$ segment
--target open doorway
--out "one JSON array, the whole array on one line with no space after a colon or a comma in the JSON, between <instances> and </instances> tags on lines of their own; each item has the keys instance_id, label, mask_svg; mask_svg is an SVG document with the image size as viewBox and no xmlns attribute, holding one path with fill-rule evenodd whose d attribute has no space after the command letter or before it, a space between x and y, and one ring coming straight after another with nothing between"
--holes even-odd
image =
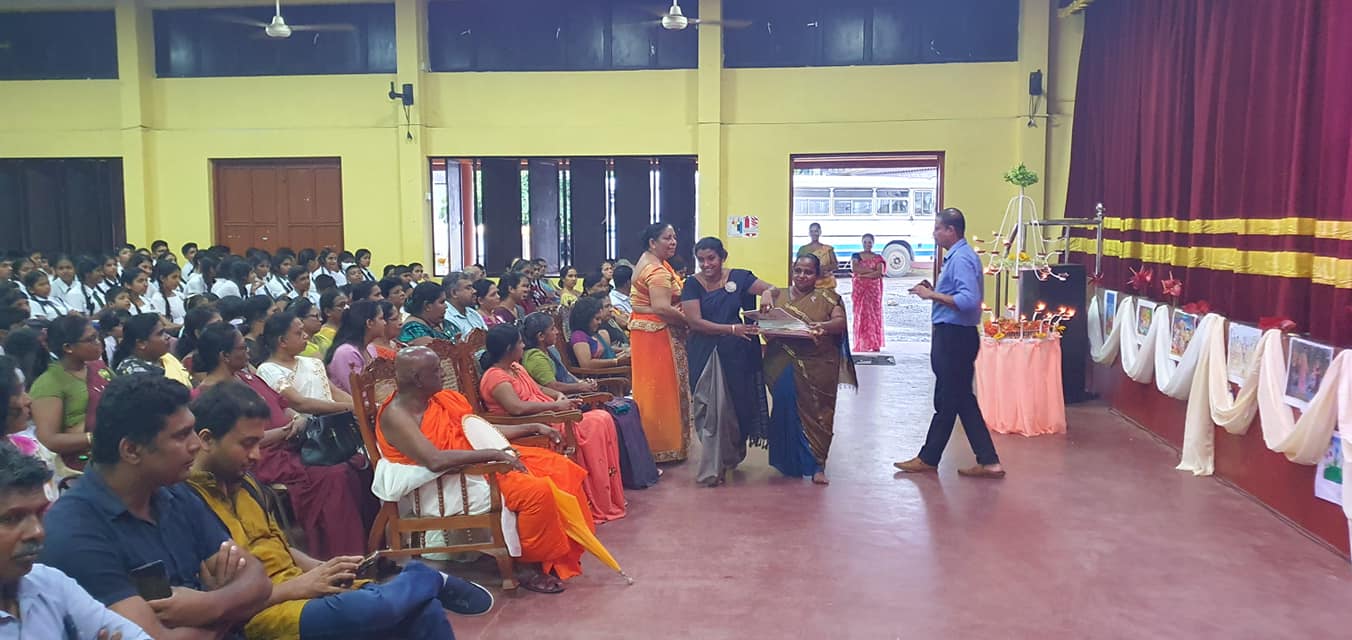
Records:
<instances>
[{"instance_id":1,"label":"open doorway","mask_svg":"<svg viewBox=\"0 0 1352 640\"><path fill-rule=\"evenodd\" d=\"M897 154L798 156L792 158L792 251L809 242L809 227L815 223L822 227L821 242L833 246L844 268L848 268L850 257L862 249L861 236L870 232L875 238L875 251L885 258L889 277L905 277L917 268L931 266L935 258L935 248L932 236L934 215L941 208L943 153L905 153Z\"/></svg>"},{"instance_id":2,"label":"open doorway","mask_svg":"<svg viewBox=\"0 0 1352 640\"><path fill-rule=\"evenodd\" d=\"M793 156L792 160L791 255L810 241L809 229L814 223L821 226L820 242L832 246L839 261L837 292L841 295L853 326L852 295L854 282L849 276L851 256L862 250L862 235L871 233L875 239L874 252L884 257L887 277L883 283L883 318L886 352L904 352L908 344L927 352L930 339L930 304L908 294L908 289L925 278L933 278L936 249L933 238L934 215L942 206L943 154L938 152L916 153Z\"/></svg>"}]
</instances>

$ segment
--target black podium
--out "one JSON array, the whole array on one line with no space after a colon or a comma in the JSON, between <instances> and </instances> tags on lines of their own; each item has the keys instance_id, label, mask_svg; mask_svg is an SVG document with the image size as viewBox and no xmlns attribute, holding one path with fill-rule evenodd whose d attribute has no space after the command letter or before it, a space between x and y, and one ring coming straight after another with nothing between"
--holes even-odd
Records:
<instances>
[{"instance_id":1,"label":"black podium","mask_svg":"<svg viewBox=\"0 0 1352 640\"><path fill-rule=\"evenodd\" d=\"M1031 319L1038 303L1045 303L1047 310L1054 314L1056 309L1063 306L1075 310L1075 314L1065 323L1066 329L1062 336L1062 378L1063 394L1067 404L1087 401L1090 396L1087 390L1087 369L1090 355L1087 329L1088 323L1088 306L1085 267L1079 264L1059 264L1051 267L1054 273L1067 276L1064 281L1053 276L1041 281L1033 270L1022 270L1019 279L1019 314Z\"/></svg>"}]
</instances>

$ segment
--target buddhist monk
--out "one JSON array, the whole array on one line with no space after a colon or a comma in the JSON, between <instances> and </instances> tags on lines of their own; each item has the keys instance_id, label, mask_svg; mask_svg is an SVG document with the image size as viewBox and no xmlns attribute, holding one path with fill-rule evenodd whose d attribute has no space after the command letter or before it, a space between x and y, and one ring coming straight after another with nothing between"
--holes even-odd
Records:
<instances>
[{"instance_id":1,"label":"buddhist monk","mask_svg":"<svg viewBox=\"0 0 1352 640\"><path fill-rule=\"evenodd\" d=\"M519 557L522 573L517 576L522 588L541 593L559 593L564 589L562 581L581 573L580 558L584 549L567 535L557 500L577 500L581 506L586 471L561 455L542 448L521 446L505 450L474 450L461 422L473 410L465 398L455 391L443 390L438 357L427 347L409 347L396 356L397 391L380 407L376 422L377 440L385 469L377 468L374 490L383 500L406 498L413 490L392 489L390 485L436 487L435 478L473 464L508 461L514 470L498 476L504 507L514 513L519 549L509 549ZM496 427L507 440L543 435L558 443L559 433L543 424ZM443 483L441 503L461 504L459 481ZM479 500L471 493L471 511ZM435 499L434 490L419 492Z\"/></svg>"}]
</instances>

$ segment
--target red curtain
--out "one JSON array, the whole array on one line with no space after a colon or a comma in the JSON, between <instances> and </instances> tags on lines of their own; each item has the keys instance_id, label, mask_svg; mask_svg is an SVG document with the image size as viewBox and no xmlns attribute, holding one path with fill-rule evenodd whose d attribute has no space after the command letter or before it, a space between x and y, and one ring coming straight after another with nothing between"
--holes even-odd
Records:
<instances>
[{"instance_id":1,"label":"red curtain","mask_svg":"<svg viewBox=\"0 0 1352 640\"><path fill-rule=\"evenodd\" d=\"M1158 281L1171 272L1184 283L1182 303L1206 299L1215 310L1237 320L1253 322L1262 316L1287 316L1320 340L1352 345L1352 104L1352 0L1098 0L1087 11L1074 120L1067 212L1089 212L1102 201L1110 218L1102 286L1126 291L1130 268L1151 267L1157 276L1149 297L1164 300Z\"/></svg>"}]
</instances>

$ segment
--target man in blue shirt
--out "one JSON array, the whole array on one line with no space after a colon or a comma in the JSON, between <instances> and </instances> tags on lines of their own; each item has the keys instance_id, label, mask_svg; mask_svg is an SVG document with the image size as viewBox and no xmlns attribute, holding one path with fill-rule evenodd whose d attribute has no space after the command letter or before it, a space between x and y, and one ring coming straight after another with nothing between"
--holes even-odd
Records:
<instances>
[{"instance_id":1,"label":"man in blue shirt","mask_svg":"<svg viewBox=\"0 0 1352 640\"><path fill-rule=\"evenodd\" d=\"M961 210L948 208L936 215L934 233L936 244L946 251L937 287L924 282L911 289L912 294L932 302L933 337L931 351L931 365L936 378L934 398L935 410L924 446L916 458L894 464L897 468L910 473L935 471L952 433L955 419L960 417L978 463L975 467L959 470L960 475L987 478L1001 478L1005 475L973 390L974 365L980 346L979 326L981 317L984 280L981 260L965 240L965 220Z\"/></svg>"},{"instance_id":2,"label":"man in blue shirt","mask_svg":"<svg viewBox=\"0 0 1352 640\"><path fill-rule=\"evenodd\" d=\"M262 610L271 593L271 584L259 561L232 542L226 529L184 482L202 445L196 430L187 388L161 375L146 373L116 377L107 387L98 405L91 454L93 465L51 509L45 520L49 533L41 561L72 576L88 593L156 638L218 638ZM150 599L140 591L131 571L158 562L171 588L171 597Z\"/></svg>"},{"instance_id":3,"label":"man in blue shirt","mask_svg":"<svg viewBox=\"0 0 1352 640\"><path fill-rule=\"evenodd\" d=\"M73 580L57 569L36 562L44 544L43 514L50 504L44 489L52 474L40 460L24 455L6 441L0 444L0 640L35 638L58 640L149 640L149 636L137 626L95 600Z\"/></svg>"},{"instance_id":4,"label":"man in blue shirt","mask_svg":"<svg viewBox=\"0 0 1352 640\"><path fill-rule=\"evenodd\" d=\"M473 308L477 295L470 276L462 272L453 272L443 279L447 303L445 318L456 330L455 339L462 340L475 330L487 330L486 322L477 310Z\"/></svg>"}]
</instances>

